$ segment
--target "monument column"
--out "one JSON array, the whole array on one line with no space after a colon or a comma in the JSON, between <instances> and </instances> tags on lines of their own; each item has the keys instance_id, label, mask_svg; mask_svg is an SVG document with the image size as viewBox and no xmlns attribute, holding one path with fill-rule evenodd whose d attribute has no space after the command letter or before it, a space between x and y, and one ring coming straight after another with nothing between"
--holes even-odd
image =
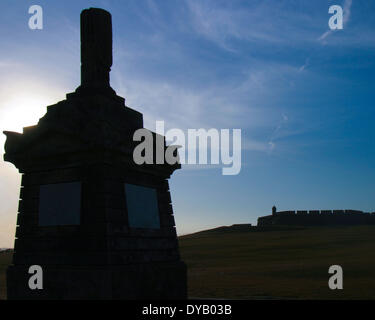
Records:
<instances>
[{"instance_id":1,"label":"monument column","mask_svg":"<svg viewBox=\"0 0 375 320\"><path fill-rule=\"evenodd\" d=\"M81 83L83 87L92 88L104 88L109 87L109 75L112 64L112 26L111 15L105 10L91 8L83 11L81 15Z\"/></svg>"}]
</instances>

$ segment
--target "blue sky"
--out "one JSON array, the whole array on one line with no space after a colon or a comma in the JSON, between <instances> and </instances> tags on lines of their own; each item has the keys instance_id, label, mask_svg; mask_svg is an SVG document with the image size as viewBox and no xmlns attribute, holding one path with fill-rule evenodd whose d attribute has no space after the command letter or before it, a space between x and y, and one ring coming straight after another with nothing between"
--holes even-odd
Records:
<instances>
[{"instance_id":1,"label":"blue sky","mask_svg":"<svg viewBox=\"0 0 375 320\"><path fill-rule=\"evenodd\" d=\"M80 81L79 14L83 8L100 7L112 12L114 39L114 61L111 74L111 84L118 94L126 98L127 105L143 113L146 127L155 130L155 120L165 120L167 128L242 128L242 170L238 176L222 176L220 168L187 168L174 173L170 182L178 233L182 234L222 225L237 223L256 223L256 218L269 213L273 204L281 210L304 209L356 209L374 212L375 168L374 100L375 84L375 3L371 1L281 1L155 0L99 1L1 0L0 35L2 42L0 49L0 130L20 130L24 126L35 124L46 111L46 106L65 98L65 93L74 91ZM0 162L0 247L12 246L14 234L20 176L12 164ZM328 27L328 7L335 3L344 7L344 29L332 32ZM28 8L34 4L42 5L45 24L43 30L29 30L28 25ZM0 141L2 147L6 139L3 135Z\"/></svg>"}]
</instances>

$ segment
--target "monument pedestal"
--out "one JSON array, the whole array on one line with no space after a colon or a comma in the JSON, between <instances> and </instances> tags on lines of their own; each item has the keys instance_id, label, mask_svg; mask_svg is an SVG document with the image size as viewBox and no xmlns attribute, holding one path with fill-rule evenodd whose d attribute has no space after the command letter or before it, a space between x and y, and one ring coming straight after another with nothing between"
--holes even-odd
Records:
<instances>
[{"instance_id":1,"label":"monument pedestal","mask_svg":"<svg viewBox=\"0 0 375 320\"><path fill-rule=\"evenodd\" d=\"M162 299L175 300L186 299L186 265L182 262L161 262L159 263L137 264L125 266L89 267L76 267L62 266L60 267L48 266L43 267L43 285L46 290L30 290L28 283L30 277L27 266L12 266L7 269L8 299L35 300L41 299L46 300L111 300L115 299L138 300L150 299L151 300L158 300Z\"/></svg>"}]
</instances>

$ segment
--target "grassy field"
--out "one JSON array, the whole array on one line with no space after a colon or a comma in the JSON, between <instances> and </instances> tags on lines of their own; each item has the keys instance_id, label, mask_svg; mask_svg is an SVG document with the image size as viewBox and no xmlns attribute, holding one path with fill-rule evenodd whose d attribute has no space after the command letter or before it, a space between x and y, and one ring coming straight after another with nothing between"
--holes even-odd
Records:
<instances>
[{"instance_id":1,"label":"grassy field","mask_svg":"<svg viewBox=\"0 0 375 320\"><path fill-rule=\"evenodd\" d=\"M375 299L375 226L358 226L354 227L327 227L260 229L254 228L249 231L241 229L221 228L191 235L180 237L180 246L182 258L188 264L188 277L189 297L206 298L257 299ZM329 290L328 285L328 267L336 264L342 266L344 273L344 290ZM0 253L0 298L5 299L5 270L11 259L11 253Z\"/></svg>"},{"instance_id":2,"label":"grassy field","mask_svg":"<svg viewBox=\"0 0 375 320\"><path fill-rule=\"evenodd\" d=\"M189 297L247 299L272 299L276 298L295 299L375 299L375 226L353 226L351 227L321 227L265 230L260 231L255 228L251 231L232 230L228 228L214 230L181 237L180 244L182 257L188 266ZM344 290L329 290L328 285L329 276L328 271L329 266L339 264L343 268Z\"/></svg>"}]
</instances>

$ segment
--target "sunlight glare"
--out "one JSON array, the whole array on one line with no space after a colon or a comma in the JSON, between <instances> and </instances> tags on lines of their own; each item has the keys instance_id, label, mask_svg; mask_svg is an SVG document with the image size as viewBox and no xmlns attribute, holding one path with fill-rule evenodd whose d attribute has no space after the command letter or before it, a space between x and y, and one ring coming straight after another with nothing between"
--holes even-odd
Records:
<instances>
[{"instance_id":1,"label":"sunlight glare","mask_svg":"<svg viewBox=\"0 0 375 320\"><path fill-rule=\"evenodd\" d=\"M24 94L26 95L16 96L14 95L8 98L8 100L3 102L0 111L0 127L2 131L11 131L22 132L23 127L29 126L36 125L39 119L46 113L47 109L46 107L51 104L53 100L51 98L37 95L28 95Z\"/></svg>"}]
</instances>

